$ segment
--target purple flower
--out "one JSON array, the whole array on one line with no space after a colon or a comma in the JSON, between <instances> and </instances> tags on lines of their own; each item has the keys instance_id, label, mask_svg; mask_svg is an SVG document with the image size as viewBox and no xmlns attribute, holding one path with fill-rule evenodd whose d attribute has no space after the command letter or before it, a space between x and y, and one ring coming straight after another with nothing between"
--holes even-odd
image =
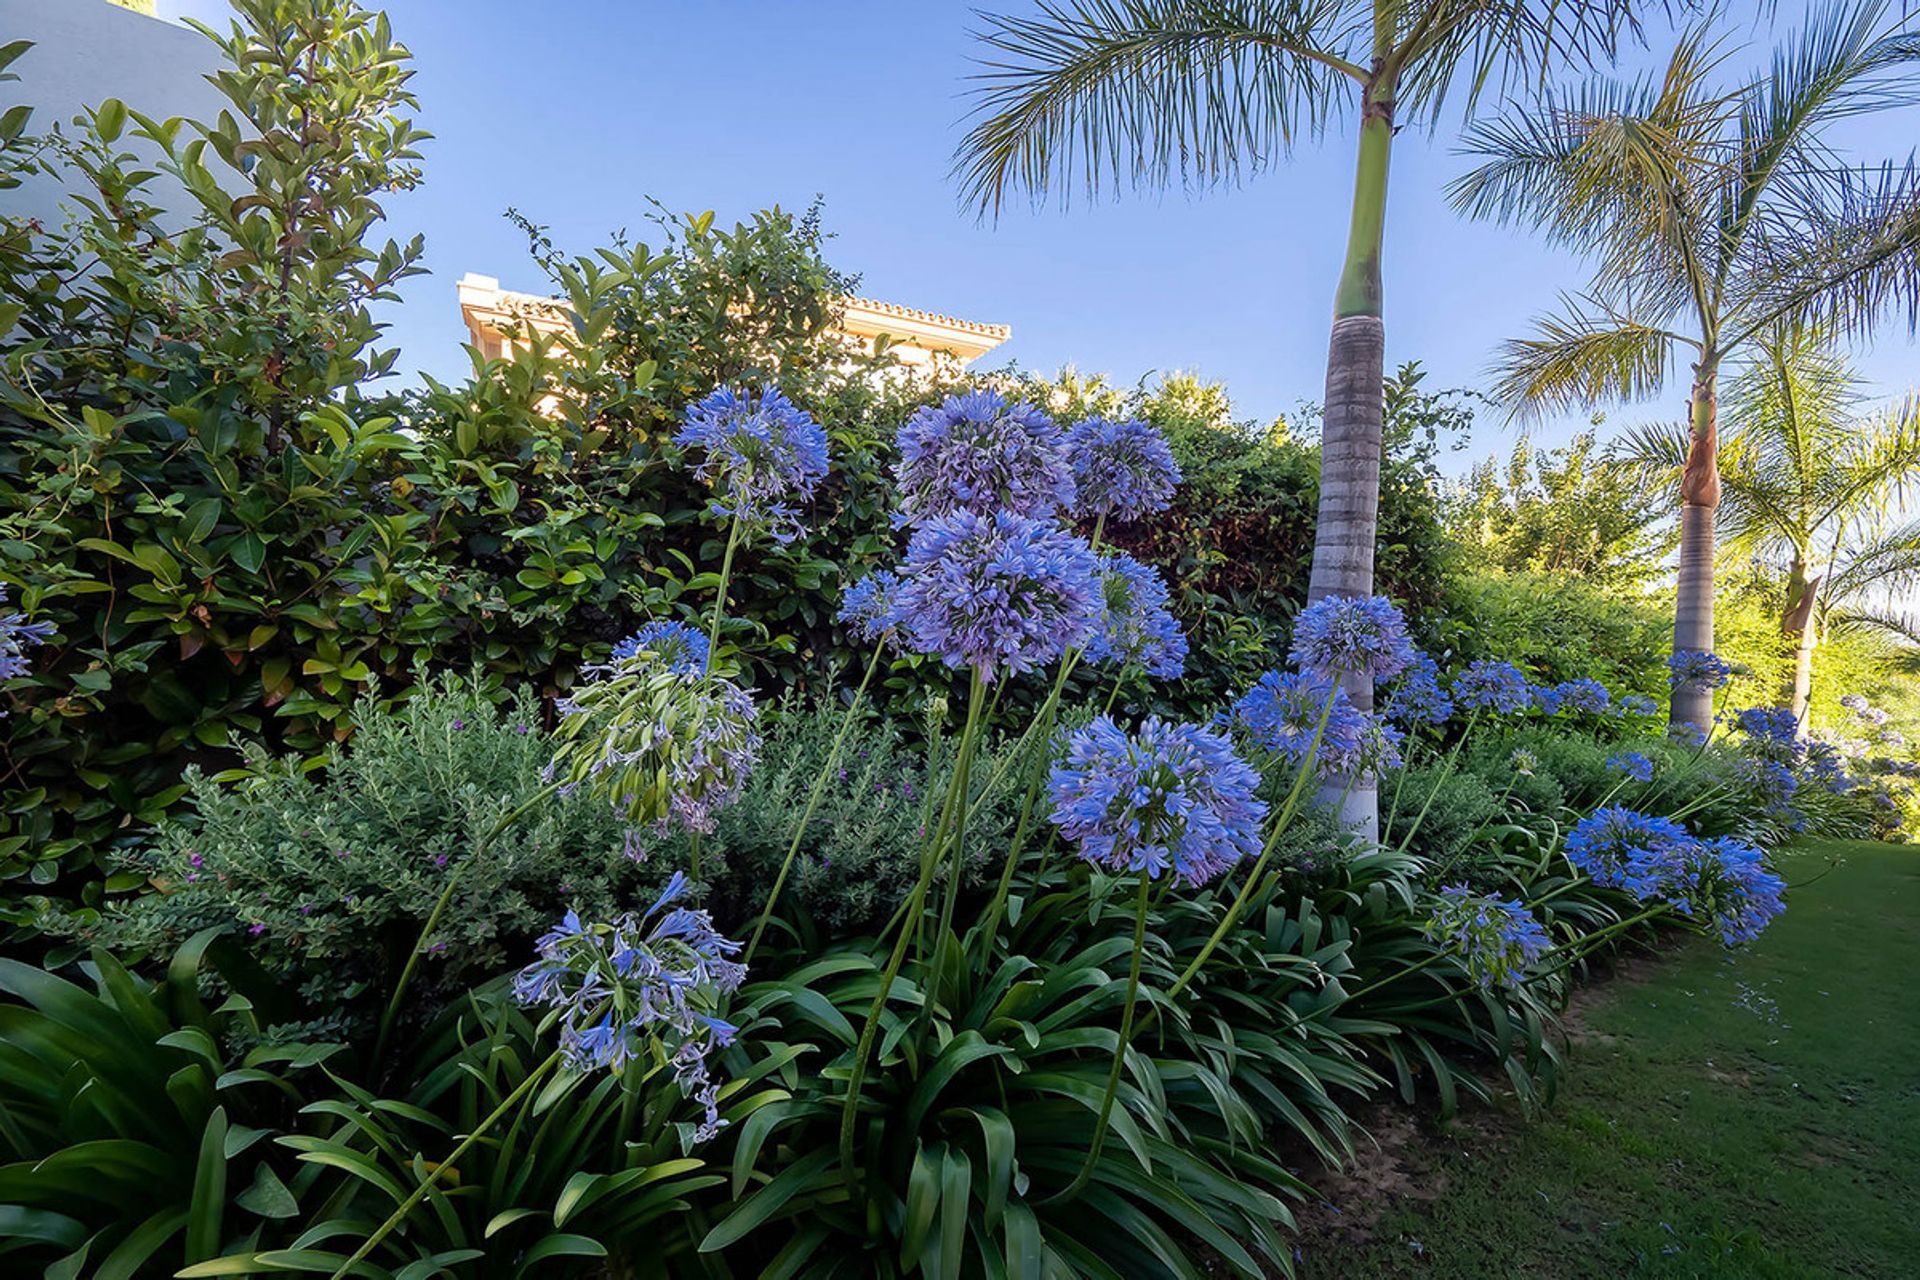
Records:
<instances>
[{"instance_id":1,"label":"purple flower","mask_svg":"<svg viewBox=\"0 0 1920 1280\"><path fill-rule=\"evenodd\" d=\"M1560 714L1602 716L1613 714L1611 694L1600 682L1587 678L1563 681L1551 687L1536 690L1536 701L1545 715Z\"/></svg>"},{"instance_id":2,"label":"purple flower","mask_svg":"<svg viewBox=\"0 0 1920 1280\"><path fill-rule=\"evenodd\" d=\"M1043 666L1088 640L1100 602L1097 558L1084 541L1034 520L1007 513L987 517L961 511L928 519L913 534L904 560L899 608L909 638L919 651L939 656L948 666L975 669L986 682Z\"/></svg>"},{"instance_id":3,"label":"purple flower","mask_svg":"<svg viewBox=\"0 0 1920 1280\"><path fill-rule=\"evenodd\" d=\"M1066 449L1075 489L1073 513L1089 518L1105 515L1126 522L1166 508L1182 478L1180 469L1160 430L1142 421L1112 422L1095 417L1076 424L1068 431Z\"/></svg>"},{"instance_id":4,"label":"purple flower","mask_svg":"<svg viewBox=\"0 0 1920 1280\"><path fill-rule=\"evenodd\" d=\"M1607 766L1633 780L1643 783L1650 782L1654 772L1654 765L1651 759L1639 752L1617 752L1608 759Z\"/></svg>"},{"instance_id":5,"label":"purple flower","mask_svg":"<svg viewBox=\"0 0 1920 1280\"><path fill-rule=\"evenodd\" d=\"M1551 940L1537 919L1519 902L1474 893L1465 885L1458 884L1441 888L1433 915L1422 928L1427 937L1454 951L1483 989L1512 988L1524 982L1527 969L1541 958Z\"/></svg>"},{"instance_id":6,"label":"purple flower","mask_svg":"<svg viewBox=\"0 0 1920 1280\"><path fill-rule=\"evenodd\" d=\"M1454 677L1451 693L1457 705L1472 710L1485 710L1500 714L1514 714L1528 709L1533 703L1532 688L1525 675L1513 664L1498 660L1482 659L1472 663Z\"/></svg>"},{"instance_id":7,"label":"purple flower","mask_svg":"<svg viewBox=\"0 0 1920 1280\"><path fill-rule=\"evenodd\" d=\"M1577 823L1566 839L1565 852L1570 863L1598 885L1623 889L1642 901L1656 894L1665 862L1677 848L1692 839L1683 827L1668 819L1615 806L1601 809Z\"/></svg>"},{"instance_id":8,"label":"purple flower","mask_svg":"<svg viewBox=\"0 0 1920 1280\"><path fill-rule=\"evenodd\" d=\"M28 622L24 614L17 612L0 613L0 680L11 679L26 675L31 670L24 651L28 648L46 643L56 633L52 622ZM0 605L7 600L6 584L0 584Z\"/></svg>"},{"instance_id":9,"label":"purple flower","mask_svg":"<svg viewBox=\"0 0 1920 1280\"><path fill-rule=\"evenodd\" d=\"M641 914L625 913L605 923L584 923L574 910L537 942L537 959L514 978L513 994L521 1004L553 1009L560 1028L560 1044L569 1065L582 1072L603 1068L616 1072L642 1057L649 1041L663 1047L684 1095L700 1101L706 1116L694 1140L709 1140L722 1126L707 1060L710 1052L731 1042L737 1030L718 1016L724 996L738 989L746 970L733 959L742 947L718 933L707 912L675 905L688 888L685 876L677 871L651 907Z\"/></svg>"},{"instance_id":10,"label":"purple flower","mask_svg":"<svg viewBox=\"0 0 1920 1280\"><path fill-rule=\"evenodd\" d=\"M1081 857L1114 872L1138 872L1155 879L1168 870L1192 887L1203 885L1241 860L1260 852L1259 828L1267 806L1255 796L1259 775L1236 755L1226 737L1194 725L1172 724L1150 716L1131 737L1104 715L1070 737L1065 760L1054 768L1050 782L1054 823L1078 845Z\"/></svg>"},{"instance_id":11,"label":"purple flower","mask_svg":"<svg viewBox=\"0 0 1920 1280\"><path fill-rule=\"evenodd\" d=\"M861 639L875 644L896 639L903 622L900 610L901 582L898 574L890 570L876 570L844 590L837 619Z\"/></svg>"},{"instance_id":12,"label":"purple flower","mask_svg":"<svg viewBox=\"0 0 1920 1280\"><path fill-rule=\"evenodd\" d=\"M1296 764L1304 762L1324 711L1326 721L1314 759L1317 770L1327 776L1358 773L1373 767L1391 767L1399 762L1397 731L1354 707L1345 692L1325 676L1314 673L1269 671L1235 703L1228 718L1255 746Z\"/></svg>"},{"instance_id":13,"label":"purple flower","mask_svg":"<svg viewBox=\"0 0 1920 1280\"><path fill-rule=\"evenodd\" d=\"M1716 931L1728 947L1752 941L1784 907L1785 881L1766 867L1762 851L1746 841L1731 837L1690 840L1673 850L1663 864L1653 896L1664 899L1702 928Z\"/></svg>"},{"instance_id":14,"label":"purple flower","mask_svg":"<svg viewBox=\"0 0 1920 1280\"><path fill-rule=\"evenodd\" d=\"M1136 666L1161 679L1176 679L1183 673L1189 644L1169 608L1169 592L1158 571L1123 553L1115 552L1101 556L1101 591L1104 607L1093 635L1085 645L1088 659Z\"/></svg>"},{"instance_id":15,"label":"purple flower","mask_svg":"<svg viewBox=\"0 0 1920 1280\"><path fill-rule=\"evenodd\" d=\"M808 499L829 468L827 434L812 417L772 387L757 391L720 387L689 409L674 442L683 449L701 448L706 455L694 472L715 492L710 507L718 516L739 518L744 526L768 531L777 541L790 542L803 530L794 504Z\"/></svg>"},{"instance_id":16,"label":"purple flower","mask_svg":"<svg viewBox=\"0 0 1920 1280\"><path fill-rule=\"evenodd\" d=\"M1074 486L1061 431L1050 417L1030 403L1012 403L997 391L980 390L953 395L937 407L920 408L899 430L897 440L900 456L894 472L899 496L898 524L915 524L964 512L983 517L1005 514L1048 521L1073 504Z\"/></svg>"},{"instance_id":17,"label":"purple flower","mask_svg":"<svg viewBox=\"0 0 1920 1280\"><path fill-rule=\"evenodd\" d=\"M1329 596L1303 610L1295 620L1291 657L1301 669L1335 676L1354 675L1390 680L1412 664L1418 655L1407 635L1402 614L1385 596Z\"/></svg>"},{"instance_id":18,"label":"purple flower","mask_svg":"<svg viewBox=\"0 0 1920 1280\"><path fill-rule=\"evenodd\" d=\"M616 664L644 656L676 672L705 674L711 659L708 637L698 629L678 621L656 620L645 624L613 647L609 659Z\"/></svg>"},{"instance_id":19,"label":"purple flower","mask_svg":"<svg viewBox=\"0 0 1920 1280\"><path fill-rule=\"evenodd\" d=\"M1676 689L1683 688L1698 690L1718 688L1728 683L1732 673L1732 667L1710 651L1684 648L1673 652L1668 661L1670 685Z\"/></svg>"},{"instance_id":20,"label":"purple flower","mask_svg":"<svg viewBox=\"0 0 1920 1280\"><path fill-rule=\"evenodd\" d=\"M1385 710L1386 718L1400 725L1409 726L1422 723L1436 725L1443 724L1453 715L1454 705L1452 700L1439 684L1437 664L1428 656L1420 653L1403 674L1389 696Z\"/></svg>"}]
</instances>

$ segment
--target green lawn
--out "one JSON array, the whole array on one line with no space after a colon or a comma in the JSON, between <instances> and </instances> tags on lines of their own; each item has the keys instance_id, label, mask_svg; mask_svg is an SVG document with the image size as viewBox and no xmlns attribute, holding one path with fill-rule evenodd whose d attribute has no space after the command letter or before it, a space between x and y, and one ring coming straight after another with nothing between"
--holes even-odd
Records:
<instances>
[{"instance_id":1,"label":"green lawn","mask_svg":"<svg viewBox=\"0 0 1920 1280\"><path fill-rule=\"evenodd\" d=\"M1483 1115L1383 1157L1370 1182L1400 1188L1381 1213L1359 1191L1345 1215L1358 1225L1310 1234L1303 1276L1608 1277L1920 1277L1920 851L1882 845L1829 843L1800 847L1781 859L1790 884L1818 876L1830 854L1845 859L1835 872L1790 894L1789 911L1748 951L1731 954L1699 941L1600 988L1581 1003L1557 1106L1531 1126Z\"/></svg>"}]
</instances>

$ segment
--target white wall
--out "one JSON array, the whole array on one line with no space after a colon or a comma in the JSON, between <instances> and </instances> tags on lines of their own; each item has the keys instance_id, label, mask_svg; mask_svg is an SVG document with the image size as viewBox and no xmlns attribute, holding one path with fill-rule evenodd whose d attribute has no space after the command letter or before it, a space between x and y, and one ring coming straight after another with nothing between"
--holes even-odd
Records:
<instances>
[{"instance_id":1,"label":"white wall","mask_svg":"<svg viewBox=\"0 0 1920 1280\"><path fill-rule=\"evenodd\" d=\"M185 116L213 120L226 99L203 77L219 63L216 47L197 31L96 0L0 0L0 44L26 38L35 45L9 68L20 80L0 85L0 110L25 101L36 109L27 131L41 133L56 123L67 124L81 109L117 97L132 109L156 117ZM0 194L0 211L58 224L61 188L51 179L37 179Z\"/></svg>"}]
</instances>

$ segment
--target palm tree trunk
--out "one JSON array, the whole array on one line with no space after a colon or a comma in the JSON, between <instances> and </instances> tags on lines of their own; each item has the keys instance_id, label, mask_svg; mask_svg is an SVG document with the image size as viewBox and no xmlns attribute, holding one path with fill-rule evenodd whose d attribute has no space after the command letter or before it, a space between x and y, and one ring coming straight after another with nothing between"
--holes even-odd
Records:
<instances>
[{"instance_id":1,"label":"palm tree trunk","mask_svg":"<svg viewBox=\"0 0 1920 1280\"><path fill-rule=\"evenodd\" d=\"M1796 552L1791 564L1787 592L1787 603L1782 615L1783 632L1794 640L1795 660L1792 674L1786 691L1787 705L1796 717L1798 737L1808 735L1811 677L1817 634L1812 618L1820 577L1808 577L1804 556Z\"/></svg>"},{"instance_id":2,"label":"palm tree trunk","mask_svg":"<svg viewBox=\"0 0 1920 1280\"><path fill-rule=\"evenodd\" d=\"M1361 125L1348 253L1336 297L1326 376L1318 510L1308 603L1333 595L1372 595L1382 446L1384 338L1380 266L1392 127L1392 102L1369 91ZM1340 807L1340 820L1370 841L1378 839L1377 781L1370 772L1357 778L1330 778L1322 790L1323 799ZM1343 679L1346 692L1359 709L1371 711L1374 693L1370 677Z\"/></svg>"},{"instance_id":3,"label":"palm tree trunk","mask_svg":"<svg viewBox=\"0 0 1920 1280\"><path fill-rule=\"evenodd\" d=\"M1712 652L1714 645L1714 521L1721 494L1717 466L1717 367L1705 358L1696 368L1690 406L1692 441L1682 480L1681 540L1673 642L1675 652L1687 649ZM1675 725L1686 723L1704 732L1712 727L1713 689L1682 684L1672 691L1669 720Z\"/></svg>"}]
</instances>

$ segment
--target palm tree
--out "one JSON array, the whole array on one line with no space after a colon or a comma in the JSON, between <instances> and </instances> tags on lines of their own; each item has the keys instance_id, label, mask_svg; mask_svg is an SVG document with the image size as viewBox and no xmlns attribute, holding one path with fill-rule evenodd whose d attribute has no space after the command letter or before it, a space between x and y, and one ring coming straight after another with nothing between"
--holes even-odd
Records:
<instances>
[{"instance_id":1,"label":"palm tree","mask_svg":"<svg viewBox=\"0 0 1920 1280\"><path fill-rule=\"evenodd\" d=\"M1781 628L1794 643L1795 663L1782 694L1805 732L1816 648L1833 631L1869 629L1914 640L1914 625L1887 608L1892 593L1920 584L1920 519L1903 515L1907 499L1920 483L1920 397L1910 398L1887 414L1858 417L1859 381L1829 341L1814 331L1781 327L1757 339L1755 357L1731 384L1728 433L1719 453L1720 519L1726 557L1756 557L1784 572ZM1692 447L1689 430L1679 423L1627 433L1618 446L1623 459L1649 478L1680 476Z\"/></svg>"},{"instance_id":2,"label":"palm tree","mask_svg":"<svg viewBox=\"0 0 1920 1280\"><path fill-rule=\"evenodd\" d=\"M975 124L956 152L955 171L968 204L995 215L1017 189L1042 201L1052 188L1081 185L1095 195L1107 184L1157 188L1174 179L1204 185L1237 182L1286 154L1300 133L1316 136L1345 111L1357 112L1359 124L1349 240L1336 292L1326 379L1319 516L1308 598L1372 592L1382 428L1384 335L1381 265L1390 150L1399 126L1434 121L1450 88L1459 87L1468 103L1493 79L1537 80L1556 59L1610 52L1630 21L1630 0L1043 0L1029 16L987 15L979 39L985 45ZM1360 779L1347 792L1347 818L1369 831L1378 824L1372 780ZM1370 683L1358 680L1347 691L1363 709L1373 704Z\"/></svg>"},{"instance_id":3,"label":"palm tree","mask_svg":"<svg viewBox=\"0 0 1920 1280\"><path fill-rule=\"evenodd\" d=\"M1920 36L1882 0L1853 0L1812 10L1758 76L1726 93L1712 85L1724 58L1703 27L1684 34L1660 78L1626 84L1606 79L1468 132L1465 146L1484 162L1450 189L1456 206L1477 216L1530 223L1595 260L1589 290L1537 322L1535 335L1507 344L1500 361L1500 393L1520 409L1540 411L1643 398L1659 391L1683 352L1690 357L1689 448L1681 484L1681 546L1674 630L1675 650L1713 648L1714 518L1722 496L1717 464L1717 400L1720 372L1785 321L1862 335L1903 302L1911 329L1920 299L1920 180L1911 157L1903 164L1850 165L1824 140L1834 124L1863 113L1914 102L1920 83L1907 73L1920 53ZM1671 718L1704 727L1711 714L1711 691L1682 687L1672 697Z\"/></svg>"}]
</instances>

